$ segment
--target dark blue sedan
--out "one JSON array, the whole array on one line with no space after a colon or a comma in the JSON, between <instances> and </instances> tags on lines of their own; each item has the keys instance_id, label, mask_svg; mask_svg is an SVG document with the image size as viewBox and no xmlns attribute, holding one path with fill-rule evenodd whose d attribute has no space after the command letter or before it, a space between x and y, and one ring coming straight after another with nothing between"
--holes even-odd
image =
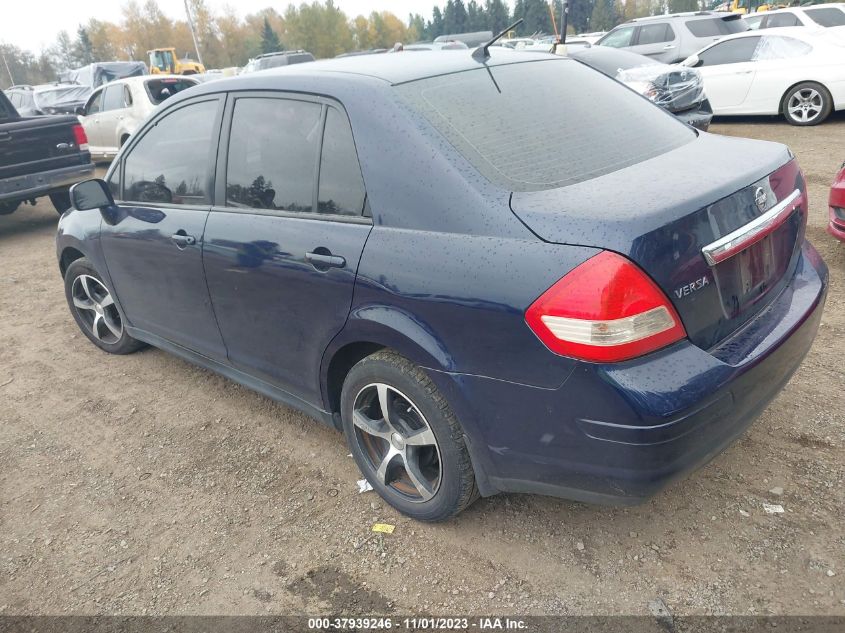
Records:
<instances>
[{"instance_id":1,"label":"dark blue sedan","mask_svg":"<svg viewBox=\"0 0 845 633\"><path fill-rule=\"evenodd\" d=\"M501 492L531 492L601 503L636 503L714 457L742 433L788 381L814 340L826 294L827 268L805 237L808 206L804 177L786 146L697 132L622 85L572 59L499 50L490 57L461 50L417 57L383 55L307 64L199 85L168 100L122 149L105 180L76 185L73 208L61 218L57 246L70 311L87 338L106 352L122 354L153 344L342 429L362 473L389 504L417 520L447 519L481 497Z\"/></svg>"}]
</instances>

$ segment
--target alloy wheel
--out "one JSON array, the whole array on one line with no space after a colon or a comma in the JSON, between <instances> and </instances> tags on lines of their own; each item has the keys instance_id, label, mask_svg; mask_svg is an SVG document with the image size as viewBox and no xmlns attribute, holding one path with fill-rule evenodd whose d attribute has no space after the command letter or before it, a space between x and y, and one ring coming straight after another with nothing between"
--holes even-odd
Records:
<instances>
[{"instance_id":1,"label":"alloy wheel","mask_svg":"<svg viewBox=\"0 0 845 633\"><path fill-rule=\"evenodd\" d=\"M442 472L439 448L434 433L418 407L404 394L389 385L382 383L373 383L362 388L355 398L353 409L353 422L356 440L378 481L385 486L392 489L410 501L420 503L430 500L439 490Z\"/></svg>"},{"instance_id":2,"label":"alloy wheel","mask_svg":"<svg viewBox=\"0 0 845 633\"><path fill-rule=\"evenodd\" d=\"M823 97L818 91L813 88L804 88L793 93L790 98L787 105L787 109L793 119L805 123L813 121L822 113L824 105Z\"/></svg>"},{"instance_id":3,"label":"alloy wheel","mask_svg":"<svg viewBox=\"0 0 845 633\"><path fill-rule=\"evenodd\" d=\"M74 279L71 292L74 306L80 318L94 337L98 340L108 344L113 344L119 341L123 333L123 326L118 310L110 293L101 281L92 276L83 274Z\"/></svg>"}]
</instances>

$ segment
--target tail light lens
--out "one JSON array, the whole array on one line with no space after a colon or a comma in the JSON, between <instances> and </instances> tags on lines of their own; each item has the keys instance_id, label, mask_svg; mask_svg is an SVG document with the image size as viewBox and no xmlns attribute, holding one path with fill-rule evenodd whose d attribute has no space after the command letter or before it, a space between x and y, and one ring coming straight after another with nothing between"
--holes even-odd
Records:
<instances>
[{"instance_id":1,"label":"tail light lens","mask_svg":"<svg viewBox=\"0 0 845 633\"><path fill-rule=\"evenodd\" d=\"M528 308L525 316L527 324L552 352L592 362L616 362L630 359L659 349L686 337L686 332L676 312L666 296L654 282L630 260L611 252L604 251L577 267L553 285Z\"/></svg>"},{"instance_id":2,"label":"tail light lens","mask_svg":"<svg viewBox=\"0 0 845 633\"><path fill-rule=\"evenodd\" d=\"M88 141L86 133L82 125L80 124L75 124L72 129L74 137L75 142L79 149L83 151L89 149Z\"/></svg>"}]
</instances>

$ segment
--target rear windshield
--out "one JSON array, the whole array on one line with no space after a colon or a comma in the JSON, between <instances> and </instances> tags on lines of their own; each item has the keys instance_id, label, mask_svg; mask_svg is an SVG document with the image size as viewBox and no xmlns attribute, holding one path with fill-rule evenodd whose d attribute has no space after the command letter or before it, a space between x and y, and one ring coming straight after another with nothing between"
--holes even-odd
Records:
<instances>
[{"instance_id":1,"label":"rear windshield","mask_svg":"<svg viewBox=\"0 0 845 633\"><path fill-rule=\"evenodd\" d=\"M145 85L146 91L150 100L153 104L158 105L171 96L196 85L196 81L192 79L172 78L165 78L163 79L155 79L147 81Z\"/></svg>"},{"instance_id":2,"label":"rear windshield","mask_svg":"<svg viewBox=\"0 0 845 633\"><path fill-rule=\"evenodd\" d=\"M685 24L689 31L696 37L714 37L742 32L749 30L748 25L737 15L729 18L714 18L690 20L686 21Z\"/></svg>"},{"instance_id":3,"label":"rear windshield","mask_svg":"<svg viewBox=\"0 0 845 633\"><path fill-rule=\"evenodd\" d=\"M816 8L814 9L805 9L806 14L815 22L825 27L841 26L845 25L845 12L837 8Z\"/></svg>"},{"instance_id":4,"label":"rear windshield","mask_svg":"<svg viewBox=\"0 0 845 633\"><path fill-rule=\"evenodd\" d=\"M655 157L694 140L695 133L661 109L622 85L600 73L572 60L551 59L478 69L401 84L396 89L416 109L472 164L489 180L513 191L533 191L562 187L600 176Z\"/></svg>"},{"instance_id":5,"label":"rear windshield","mask_svg":"<svg viewBox=\"0 0 845 633\"><path fill-rule=\"evenodd\" d=\"M314 61L314 57L309 53L300 53L298 54L280 55L263 58L258 61L258 69L262 70L282 66L313 61Z\"/></svg>"}]
</instances>

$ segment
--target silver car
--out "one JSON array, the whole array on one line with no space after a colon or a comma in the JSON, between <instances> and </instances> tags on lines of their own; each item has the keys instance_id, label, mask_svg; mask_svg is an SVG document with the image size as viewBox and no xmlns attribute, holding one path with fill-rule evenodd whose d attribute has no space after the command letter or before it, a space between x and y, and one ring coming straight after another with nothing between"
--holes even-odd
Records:
<instances>
[{"instance_id":1,"label":"silver car","mask_svg":"<svg viewBox=\"0 0 845 633\"><path fill-rule=\"evenodd\" d=\"M704 47L725 36L748 30L748 26L739 14L731 14L707 11L684 13L637 18L616 27L603 36L597 43L599 45L625 49L667 64L680 62Z\"/></svg>"}]
</instances>

